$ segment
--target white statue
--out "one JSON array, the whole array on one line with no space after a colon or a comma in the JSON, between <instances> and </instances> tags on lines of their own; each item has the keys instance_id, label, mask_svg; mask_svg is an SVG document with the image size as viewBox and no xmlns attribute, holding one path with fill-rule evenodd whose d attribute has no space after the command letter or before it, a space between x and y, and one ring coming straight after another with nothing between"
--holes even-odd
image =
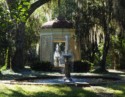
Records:
<instances>
[{"instance_id":1,"label":"white statue","mask_svg":"<svg viewBox=\"0 0 125 97\"><path fill-rule=\"evenodd\" d=\"M61 57L60 52L59 44L56 44L56 48L54 54L54 65L59 66L60 60L60 55Z\"/></svg>"}]
</instances>

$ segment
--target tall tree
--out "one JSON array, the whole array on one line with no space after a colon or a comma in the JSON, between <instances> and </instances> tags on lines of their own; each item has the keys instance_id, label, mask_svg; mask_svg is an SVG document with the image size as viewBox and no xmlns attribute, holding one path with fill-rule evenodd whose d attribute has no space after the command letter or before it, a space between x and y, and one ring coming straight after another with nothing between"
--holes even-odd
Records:
<instances>
[{"instance_id":1,"label":"tall tree","mask_svg":"<svg viewBox=\"0 0 125 97\"><path fill-rule=\"evenodd\" d=\"M15 44L16 50L14 54L14 56L12 60L12 69L15 71L19 71L19 70L24 68L24 36L25 28L25 24L27 20L30 16L37 8L50 1L51 0L39 0L29 6L29 2L31 1L27 0L29 1L25 0L5 0L7 1L10 12L12 19L16 20L13 22L16 22L16 31L15 35L16 33Z\"/></svg>"},{"instance_id":2,"label":"tall tree","mask_svg":"<svg viewBox=\"0 0 125 97\"><path fill-rule=\"evenodd\" d=\"M113 18L111 18L112 8L112 0L106 0L105 4L106 2L105 7L105 11L103 15L104 19L103 17L103 23L102 21L105 35L104 41L103 52L102 58L100 62L100 66L101 64L100 69L103 73L104 72L106 71L106 59L108 52L110 44L110 33L111 35L109 27L111 19Z\"/></svg>"}]
</instances>

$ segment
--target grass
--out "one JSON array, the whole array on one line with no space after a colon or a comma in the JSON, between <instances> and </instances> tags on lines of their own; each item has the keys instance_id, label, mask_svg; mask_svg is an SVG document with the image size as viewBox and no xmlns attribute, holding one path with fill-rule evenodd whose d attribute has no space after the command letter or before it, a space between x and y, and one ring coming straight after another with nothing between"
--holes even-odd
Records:
<instances>
[{"instance_id":1,"label":"grass","mask_svg":"<svg viewBox=\"0 0 125 97\"><path fill-rule=\"evenodd\" d=\"M125 97L125 84L113 85L106 86L104 87L100 86L86 87L88 88L78 87L71 87L62 85L58 86L53 86L55 85L50 86L38 85L40 86L32 85L14 85L0 84L0 97L98 97L97 94L102 93L110 93L114 95L116 96L114 97Z\"/></svg>"},{"instance_id":2,"label":"grass","mask_svg":"<svg viewBox=\"0 0 125 97\"><path fill-rule=\"evenodd\" d=\"M125 97L125 84L118 85L116 84L112 86L107 87L111 90L112 90L116 91L114 92L116 96L117 94L117 97Z\"/></svg>"},{"instance_id":3,"label":"grass","mask_svg":"<svg viewBox=\"0 0 125 97\"><path fill-rule=\"evenodd\" d=\"M98 94L104 94L102 93L107 94L113 94L114 96L112 97L125 97L125 84L124 84L118 83L120 84L113 84L106 86L95 86L90 88L86 88L84 89ZM106 95L106 97L107 97L107 96ZM108 95L108 97L109 97L109 96Z\"/></svg>"},{"instance_id":4,"label":"grass","mask_svg":"<svg viewBox=\"0 0 125 97\"><path fill-rule=\"evenodd\" d=\"M0 97L97 97L96 94L96 93L86 90L82 89L84 88L73 87L63 86L64 85L56 86L43 86L27 85L10 85L0 84Z\"/></svg>"},{"instance_id":5,"label":"grass","mask_svg":"<svg viewBox=\"0 0 125 97\"><path fill-rule=\"evenodd\" d=\"M0 97L98 97L97 95L103 94L107 93L115 95L114 97L125 97L125 84L117 83L119 84L109 84L106 86L100 86L84 87L72 87L61 85L57 86L53 85L49 86L41 85L18 85L4 84L0 84ZM38 76L49 75L49 73L37 72L31 72L15 73L9 70L5 71L0 74L0 80L4 80L11 79L33 76ZM121 76L125 77L125 73L123 74L124 73L119 74L115 73L112 73L107 75L114 76ZM58 75L56 72L54 75ZM108 97L106 96L100 96L103 97ZM105 76L104 73L103 76ZM112 96L107 96L110 97ZM84 76L84 73L83 74Z\"/></svg>"}]
</instances>

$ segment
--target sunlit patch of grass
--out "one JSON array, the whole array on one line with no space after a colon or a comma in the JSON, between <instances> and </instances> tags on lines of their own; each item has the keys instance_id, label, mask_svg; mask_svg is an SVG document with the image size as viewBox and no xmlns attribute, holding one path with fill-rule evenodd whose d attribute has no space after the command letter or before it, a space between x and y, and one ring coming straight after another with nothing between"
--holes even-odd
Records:
<instances>
[{"instance_id":1,"label":"sunlit patch of grass","mask_svg":"<svg viewBox=\"0 0 125 97\"><path fill-rule=\"evenodd\" d=\"M125 97L125 84L113 84L115 85L102 86L98 86L83 88L86 90L97 93L97 94L100 93L110 93L116 96L117 97Z\"/></svg>"},{"instance_id":2,"label":"sunlit patch of grass","mask_svg":"<svg viewBox=\"0 0 125 97\"><path fill-rule=\"evenodd\" d=\"M42 85L44 86L27 85L10 85L0 84L0 90L3 90L1 91L0 92L0 97L96 97L96 94L92 92L84 90L84 88L74 87L70 87L62 85L58 86L46 86Z\"/></svg>"},{"instance_id":3,"label":"sunlit patch of grass","mask_svg":"<svg viewBox=\"0 0 125 97\"><path fill-rule=\"evenodd\" d=\"M106 87L112 90L114 90L114 95L115 93L116 97L125 97L125 84L116 84Z\"/></svg>"}]
</instances>

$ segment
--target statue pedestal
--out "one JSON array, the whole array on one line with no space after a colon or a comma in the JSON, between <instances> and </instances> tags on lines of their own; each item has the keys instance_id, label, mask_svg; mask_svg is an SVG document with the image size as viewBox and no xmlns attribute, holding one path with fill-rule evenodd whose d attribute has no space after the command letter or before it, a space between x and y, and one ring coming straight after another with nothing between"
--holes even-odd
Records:
<instances>
[{"instance_id":1,"label":"statue pedestal","mask_svg":"<svg viewBox=\"0 0 125 97\"><path fill-rule=\"evenodd\" d=\"M67 82L71 82L72 81L70 73L71 72L71 68L69 67L71 67L71 63L70 58L71 58L71 54L63 54L63 56L65 60L64 75L65 73L64 81Z\"/></svg>"}]
</instances>

